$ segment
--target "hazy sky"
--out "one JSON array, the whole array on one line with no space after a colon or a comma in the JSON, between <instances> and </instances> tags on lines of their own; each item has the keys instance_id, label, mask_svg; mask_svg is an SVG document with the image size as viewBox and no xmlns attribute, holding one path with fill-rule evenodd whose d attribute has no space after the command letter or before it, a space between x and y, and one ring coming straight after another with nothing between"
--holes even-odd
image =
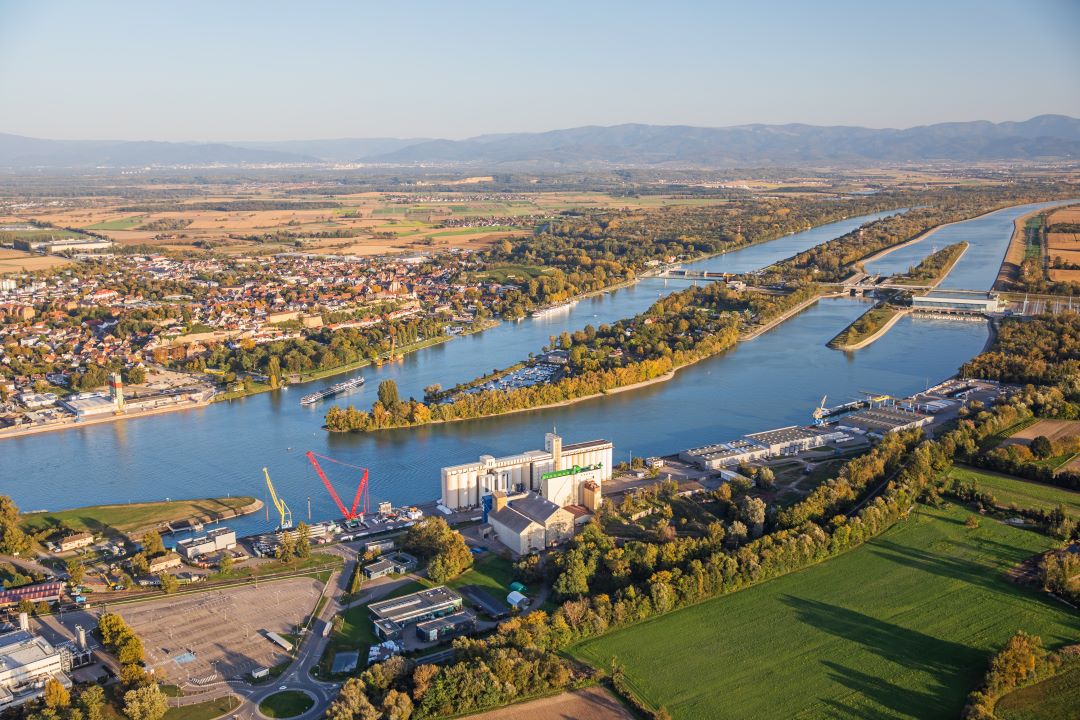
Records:
<instances>
[{"instance_id":1,"label":"hazy sky","mask_svg":"<svg viewBox=\"0 0 1080 720\"><path fill-rule=\"evenodd\" d=\"M713 126L792 122L900 127L943 121L1024 119L1042 113L1080 114L1080 0L908 0L687 2L683 0L435 2L345 0L241 1L0 0L0 131L41 137L179 140L257 140L387 136L459 138L489 132L538 131L589 124L650 123Z\"/></svg>"}]
</instances>

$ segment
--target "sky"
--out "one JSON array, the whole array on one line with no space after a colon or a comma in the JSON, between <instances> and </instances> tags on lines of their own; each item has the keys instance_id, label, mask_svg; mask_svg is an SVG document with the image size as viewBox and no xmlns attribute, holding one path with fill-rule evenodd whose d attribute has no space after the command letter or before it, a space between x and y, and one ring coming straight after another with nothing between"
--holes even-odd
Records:
<instances>
[{"instance_id":1,"label":"sky","mask_svg":"<svg viewBox=\"0 0 1080 720\"><path fill-rule=\"evenodd\" d=\"M1042 113L1080 114L1080 0L863 0L617 1L589 0L501 1L323 0L188 0L181 2L106 0L0 0L0 132L49 138L196 141L258 141L353 137L466 137L487 133L540 131L584 125L611 125L629 122L710 126L791 122L897 127L966 120L1023 120Z\"/></svg>"}]
</instances>

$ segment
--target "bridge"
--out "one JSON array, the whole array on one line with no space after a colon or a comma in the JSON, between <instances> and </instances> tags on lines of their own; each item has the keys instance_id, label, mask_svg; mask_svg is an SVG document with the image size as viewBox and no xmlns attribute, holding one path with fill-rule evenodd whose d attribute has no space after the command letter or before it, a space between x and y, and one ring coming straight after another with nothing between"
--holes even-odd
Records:
<instances>
[{"instance_id":1,"label":"bridge","mask_svg":"<svg viewBox=\"0 0 1080 720\"><path fill-rule=\"evenodd\" d=\"M697 279L718 281L722 281L736 276L737 274L731 273L696 270L690 270L679 268L667 268L656 277L688 279Z\"/></svg>"}]
</instances>

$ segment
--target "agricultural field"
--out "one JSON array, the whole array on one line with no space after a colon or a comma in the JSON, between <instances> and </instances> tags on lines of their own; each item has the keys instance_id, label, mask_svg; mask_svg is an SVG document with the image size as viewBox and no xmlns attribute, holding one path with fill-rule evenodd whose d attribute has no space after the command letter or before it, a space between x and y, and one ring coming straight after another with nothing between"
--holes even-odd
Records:
<instances>
[{"instance_id":1,"label":"agricultural field","mask_svg":"<svg viewBox=\"0 0 1080 720\"><path fill-rule=\"evenodd\" d=\"M61 267L72 262L62 257L33 253L10 249L0 248L0 275L7 273L30 272Z\"/></svg>"},{"instance_id":2,"label":"agricultural field","mask_svg":"<svg viewBox=\"0 0 1080 720\"><path fill-rule=\"evenodd\" d=\"M1080 617L1063 604L1006 580L1005 571L1055 544L1045 536L984 518L975 530L963 526L972 512L950 503L940 508L920 507L912 517L866 545L802 571L579 644L572 653L591 664L606 668L616 656L634 690L657 706L665 706L674 718L957 718L967 693L981 682L989 659L1018 628L1040 635L1052 649L1080 639Z\"/></svg>"},{"instance_id":3,"label":"agricultural field","mask_svg":"<svg viewBox=\"0 0 1080 720\"><path fill-rule=\"evenodd\" d=\"M1013 504L1018 506L1051 510L1062 504L1073 518L1080 518L1080 492L1054 486L1046 485L999 473L963 466L954 466L950 471L949 476L966 482L976 482L980 489L993 493L998 504L1005 506Z\"/></svg>"},{"instance_id":4,"label":"agricultural field","mask_svg":"<svg viewBox=\"0 0 1080 720\"><path fill-rule=\"evenodd\" d=\"M1056 675L1039 683L1012 692L1000 699L995 708L995 715L1002 720L1077 720L1080 716L1080 662L1074 660Z\"/></svg>"},{"instance_id":5,"label":"agricultural field","mask_svg":"<svg viewBox=\"0 0 1080 720\"><path fill-rule=\"evenodd\" d=\"M29 210L5 219L15 225L38 219L60 226L82 228L108 237L122 246L152 245L166 251L201 251L209 248L222 253L253 253L298 250L351 255L371 255L445 248L481 249L502 238L531 234L538 218L549 217L569 209L652 208L667 205L719 204L725 200L654 195L634 198L595 192L553 192L524 195L516 193L434 192L430 195L373 192L328 196L311 192L309 188L284 183L265 190L210 185L202 197L139 203L120 199L82 198L63 206Z\"/></svg>"},{"instance_id":6,"label":"agricultural field","mask_svg":"<svg viewBox=\"0 0 1080 720\"><path fill-rule=\"evenodd\" d=\"M1044 436L1055 442L1067 437L1080 435L1080 421L1072 420L1040 419L1033 423L1026 424L1008 437L1001 445L1006 446L1013 444L1021 444L1028 445L1035 437Z\"/></svg>"},{"instance_id":7,"label":"agricultural field","mask_svg":"<svg viewBox=\"0 0 1080 720\"><path fill-rule=\"evenodd\" d=\"M1053 268L1056 259L1060 258L1060 262L1065 265L1072 265L1080 267L1080 233L1052 232L1047 235L1047 252L1050 265L1050 276L1052 280L1065 282L1074 281L1080 281L1080 269L1057 269ZM1075 224L1080 224L1080 207L1074 206L1053 212L1047 221L1049 225L1070 223Z\"/></svg>"}]
</instances>

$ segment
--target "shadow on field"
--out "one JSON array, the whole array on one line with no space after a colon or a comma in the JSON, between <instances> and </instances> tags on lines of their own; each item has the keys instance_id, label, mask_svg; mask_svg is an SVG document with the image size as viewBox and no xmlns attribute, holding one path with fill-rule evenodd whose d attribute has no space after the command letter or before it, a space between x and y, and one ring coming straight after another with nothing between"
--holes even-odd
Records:
<instances>
[{"instance_id":1,"label":"shadow on field","mask_svg":"<svg viewBox=\"0 0 1080 720\"><path fill-rule=\"evenodd\" d=\"M780 600L795 610L800 620L815 628L854 643L887 660L909 670L927 674L936 681L936 685L925 692L900 686L829 660L821 661L829 669L831 678L875 703L911 717L924 717L929 709L953 703L963 696L985 666L987 656L983 651L961 644L937 638L872 617L856 611L817 601L785 596ZM840 715L855 717L877 717L874 713L857 705L834 700L829 702Z\"/></svg>"}]
</instances>

